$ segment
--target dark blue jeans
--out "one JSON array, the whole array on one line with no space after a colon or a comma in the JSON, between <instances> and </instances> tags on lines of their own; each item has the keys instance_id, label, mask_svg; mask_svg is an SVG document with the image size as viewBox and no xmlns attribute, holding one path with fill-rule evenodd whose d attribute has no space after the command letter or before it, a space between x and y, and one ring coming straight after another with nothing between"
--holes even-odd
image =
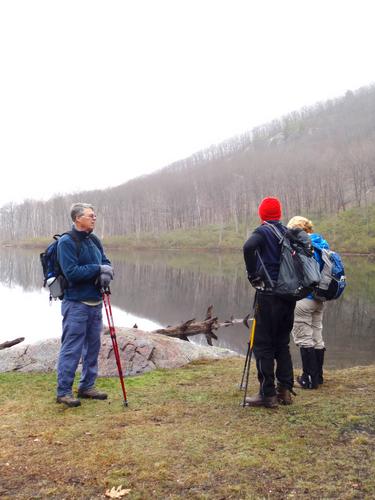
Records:
<instances>
[{"instance_id":1,"label":"dark blue jeans","mask_svg":"<svg viewBox=\"0 0 375 500\"><path fill-rule=\"evenodd\" d=\"M79 384L79 389L88 389L94 386L98 371L98 357L101 345L102 317L102 305L93 306L89 306L80 302L63 300L61 307L63 319L63 332L57 370L57 396L63 396L68 394L72 394L72 387L75 375L79 362L82 356L82 372Z\"/></svg>"}]
</instances>

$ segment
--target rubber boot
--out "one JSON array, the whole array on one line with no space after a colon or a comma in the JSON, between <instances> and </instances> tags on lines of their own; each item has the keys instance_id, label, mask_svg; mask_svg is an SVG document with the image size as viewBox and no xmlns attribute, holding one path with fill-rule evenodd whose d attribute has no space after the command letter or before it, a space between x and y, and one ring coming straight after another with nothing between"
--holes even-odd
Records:
<instances>
[{"instance_id":1,"label":"rubber boot","mask_svg":"<svg viewBox=\"0 0 375 500\"><path fill-rule=\"evenodd\" d=\"M315 349L316 359L317 359L318 373L318 383L319 385L323 384L323 369L325 348L321 349Z\"/></svg>"},{"instance_id":2,"label":"rubber boot","mask_svg":"<svg viewBox=\"0 0 375 500\"><path fill-rule=\"evenodd\" d=\"M302 364L303 371L302 375L297 377L297 381L302 388L307 389L314 389L318 388L318 375L319 377L317 360L316 353L314 348L301 348L300 349Z\"/></svg>"}]
</instances>

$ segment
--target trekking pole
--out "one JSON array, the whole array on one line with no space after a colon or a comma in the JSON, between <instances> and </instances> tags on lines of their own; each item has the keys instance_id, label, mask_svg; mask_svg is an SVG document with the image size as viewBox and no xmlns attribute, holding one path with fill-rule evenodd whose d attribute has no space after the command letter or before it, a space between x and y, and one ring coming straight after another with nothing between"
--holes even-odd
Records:
<instances>
[{"instance_id":1,"label":"trekking pole","mask_svg":"<svg viewBox=\"0 0 375 500\"><path fill-rule=\"evenodd\" d=\"M245 389L243 384L246 371L248 363L250 363L251 354L252 354L251 348L252 340L252 327L251 329L248 322L249 320L255 321L255 317L251 318L250 318L250 314L251 313L247 314L243 320L243 323L245 326L249 331L249 338L246 356L243 370L242 375L241 381L239 385L239 389L241 390ZM257 297L257 292L258 288L256 290L253 303L253 310L255 316L256 301Z\"/></svg>"},{"instance_id":2,"label":"trekking pole","mask_svg":"<svg viewBox=\"0 0 375 500\"><path fill-rule=\"evenodd\" d=\"M109 296L110 292L109 288L102 290L102 295L109 327L109 331L111 338L118 371L121 384L124 401L124 406L128 406L125 386L121 363L118 346L115 328L113 318L111 304Z\"/></svg>"},{"instance_id":3,"label":"trekking pole","mask_svg":"<svg viewBox=\"0 0 375 500\"><path fill-rule=\"evenodd\" d=\"M260 287L256 287L256 289L253 306L254 312L254 316L252 324L245 363L241 382L240 386L241 390L244 389L244 395L242 406L245 407L246 405L246 401L248 385L250 369L250 363L252 355L256 325L256 315L258 306L257 301L257 294L258 290L264 290L265 287L264 284ZM263 268L268 281L272 289L275 286L269 274L259 253L257 249L255 252ZM243 383L244 377L246 381L245 386L243 389ZM245 322L246 326L248 326L247 321ZM248 320L248 316L244 319Z\"/></svg>"},{"instance_id":4,"label":"trekking pole","mask_svg":"<svg viewBox=\"0 0 375 500\"><path fill-rule=\"evenodd\" d=\"M242 406L245 407L246 405L246 401L248 386L250 369L250 365L253 349L255 331L256 325L256 321L255 314L254 312L254 317L252 322L252 326L251 330L249 343L248 348L248 352L249 352L246 369L246 374L244 392L244 396Z\"/></svg>"},{"instance_id":5,"label":"trekking pole","mask_svg":"<svg viewBox=\"0 0 375 500\"><path fill-rule=\"evenodd\" d=\"M249 338L246 356L243 370L242 375L241 381L239 385L239 389L242 390L244 389L243 383L248 361L249 360L250 350L250 336L249 334ZM245 326L249 331L250 333L250 328L248 322L250 314L250 313L243 319L243 323ZM251 318L252 320L255 318Z\"/></svg>"}]
</instances>

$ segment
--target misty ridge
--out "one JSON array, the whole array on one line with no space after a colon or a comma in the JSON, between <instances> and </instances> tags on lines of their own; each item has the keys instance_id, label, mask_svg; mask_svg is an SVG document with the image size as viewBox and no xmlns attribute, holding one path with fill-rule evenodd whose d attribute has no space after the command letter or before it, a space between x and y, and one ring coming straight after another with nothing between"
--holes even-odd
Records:
<instances>
[{"instance_id":1,"label":"misty ridge","mask_svg":"<svg viewBox=\"0 0 375 500\"><path fill-rule=\"evenodd\" d=\"M250 226L256 217L259 202L264 196L274 195L282 199L284 220L295 214L323 217L354 207L365 207L375 202L375 84L353 92L349 91L342 97L299 110L219 144L198 152L151 174L134 179L114 188L86 191L69 195L56 196L47 201L27 200L20 204L10 203L0 208L0 240L5 241L47 237L65 230L70 226L69 209L72 202L81 201L92 203L96 208L98 215L96 231L102 238L145 233L159 234L168 231L189 229L214 224L232 223L238 233L240 225ZM52 164L51 177L58 186L58 171L54 177ZM111 166L104 165L103 172Z\"/></svg>"}]
</instances>

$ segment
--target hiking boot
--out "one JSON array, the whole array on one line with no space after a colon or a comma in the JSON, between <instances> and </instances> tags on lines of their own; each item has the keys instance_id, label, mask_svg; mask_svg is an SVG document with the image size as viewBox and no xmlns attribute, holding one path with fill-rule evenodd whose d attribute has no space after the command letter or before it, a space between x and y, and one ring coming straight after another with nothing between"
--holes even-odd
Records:
<instances>
[{"instance_id":1,"label":"hiking boot","mask_svg":"<svg viewBox=\"0 0 375 500\"><path fill-rule=\"evenodd\" d=\"M77 407L81 405L81 401L78 399L74 398L71 394L69 394L62 396L58 396L56 400L57 403L61 403L66 405L68 407Z\"/></svg>"},{"instance_id":2,"label":"hiking boot","mask_svg":"<svg viewBox=\"0 0 375 500\"><path fill-rule=\"evenodd\" d=\"M277 395L271 396L262 396L261 394L257 394L256 396L251 397L247 397L245 400L245 406L256 407L276 408L278 405Z\"/></svg>"},{"instance_id":3,"label":"hiking boot","mask_svg":"<svg viewBox=\"0 0 375 500\"><path fill-rule=\"evenodd\" d=\"M106 393L98 391L96 388L92 387L93 388L85 389L79 389L78 392L78 396L79 398L83 398L99 400L106 400L108 396L107 395Z\"/></svg>"},{"instance_id":4,"label":"hiking boot","mask_svg":"<svg viewBox=\"0 0 375 500\"><path fill-rule=\"evenodd\" d=\"M292 396L292 391L289 389L279 384L278 383L276 392L277 392L276 396L279 403L285 405L290 405L293 403Z\"/></svg>"}]
</instances>

